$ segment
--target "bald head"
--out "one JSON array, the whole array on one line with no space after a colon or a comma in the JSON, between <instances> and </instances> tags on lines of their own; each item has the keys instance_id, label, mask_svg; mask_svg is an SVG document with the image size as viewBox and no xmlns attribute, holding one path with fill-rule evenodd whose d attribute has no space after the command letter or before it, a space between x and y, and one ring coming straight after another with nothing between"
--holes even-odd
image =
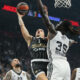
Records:
<instances>
[{"instance_id":1,"label":"bald head","mask_svg":"<svg viewBox=\"0 0 80 80\"><path fill-rule=\"evenodd\" d=\"M11 61L11 66L14 67L16 67L16 65L20 65L20 63L19 59L15 58Z\"/></svg>"}]
</instances>

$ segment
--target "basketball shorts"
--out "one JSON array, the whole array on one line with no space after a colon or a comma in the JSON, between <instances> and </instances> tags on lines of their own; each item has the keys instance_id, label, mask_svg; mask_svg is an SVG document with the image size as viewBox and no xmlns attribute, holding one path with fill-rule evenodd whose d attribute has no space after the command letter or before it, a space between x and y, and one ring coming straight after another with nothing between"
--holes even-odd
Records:
<instances>
[{"instance_id":1,"label":"basketball shorts","mask_svg":"<svg viewBox=\"0 0 80 80\"><path fill-rule=\"evenodd\" d=\"M47 61L41 60L37 59L39 60L36 59L31 61L31 66L32 72L36 78L42 73L45 73L47 76L47 66L49 62L47 59Z\"/></svg>"},{"instance_id":2,"label":"basketball shorts","mask_svg":"<svg viewBox=\"0 0 80 80\"><path fill-rule=\"evenodd\" d=\"M48 80L70 80L71 76L70 66L68 62L66 61L68 60L58 59L53 59L53 62L48 64L47 69L47 74Z\"/></svg>"}]
</instances>

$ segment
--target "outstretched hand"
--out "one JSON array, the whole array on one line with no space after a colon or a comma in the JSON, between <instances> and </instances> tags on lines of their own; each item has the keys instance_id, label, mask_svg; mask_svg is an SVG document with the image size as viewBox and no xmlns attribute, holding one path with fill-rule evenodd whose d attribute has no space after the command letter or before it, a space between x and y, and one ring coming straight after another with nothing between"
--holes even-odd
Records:
<instances>
[{"instance_id":1,"label":"outstretched hand","mask_svg":"<svg viewBox=\"0 0 80 80\"><path fill-rule=\"evenodd\" d=\"M78 42L74 40L70 39L70 45L74 44L78 44Z\"/></svg>"},{"instance_id":2,"label":"outstretched hand","mask_svg":"<svg viewBox=\"0 0 80 80\"><path fill-rule=\"evenodd\" d=\"M26 15L22 15L17 11L16 10L17 15L22 18L24 16Z\"/></svg>"},{"instance_id":3,"label":"outstretched hand","mask_svg":"<svg viewBox=\"0 0 80 80\"><path fill-rule=\"evenodd\" d=\"M78 42L76 41L74 41L73 44L78 44Z\"/></svg>"}]
</instances>

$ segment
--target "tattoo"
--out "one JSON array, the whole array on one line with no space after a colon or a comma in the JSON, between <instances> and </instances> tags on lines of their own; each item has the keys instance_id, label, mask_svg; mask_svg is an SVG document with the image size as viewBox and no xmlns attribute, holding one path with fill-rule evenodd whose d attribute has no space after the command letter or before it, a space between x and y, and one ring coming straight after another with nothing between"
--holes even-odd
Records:
<instances>
[{"instance_id":1,"label":"tattoo","mask_svg":"<svg viewBox=\"0 0 80 80\"><path fill-rule=\"evenodd\" d=\"M8 71L3 79L4 80L11 80L11 71L9 71L9 73Z\"/></svg>"}]
</instances>

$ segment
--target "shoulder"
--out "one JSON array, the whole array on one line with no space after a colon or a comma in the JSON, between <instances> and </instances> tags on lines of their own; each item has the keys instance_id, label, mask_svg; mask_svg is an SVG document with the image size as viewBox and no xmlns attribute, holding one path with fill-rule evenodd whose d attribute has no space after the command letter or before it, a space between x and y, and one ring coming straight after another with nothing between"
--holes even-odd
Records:
<instances>
[{"instance_id":1,"label":"shoulder","mask_svg":"<svg viewBox=\"0 0 80 80\"><path fill-rule=\"evenodd\" d=\"M57 31L55 37L54 35L54 39L56 37L62 37L63 36L61 32L59 31Z\"/></svg>"},{"instance_id":2,"label":"shoulder","mask_svg":"<svg viewBox=\"0 0 80 80\"><path fill-rule=\"evenodd\" d=\"M57 34L62 34L61 31L56 31Z\"/></svg>"},{"instance_id":3,"label":"shoulder","mask_svg":"<svg viewBox=\"0 0 80 80\"><path fill-rule=\"evenodd\" d=\"M12 76L12 70L9 70L6 74L6 76Z\"/></svg>"},{"instance_id":4,"label":"shoulder","mask_svg":"<svg viewBox=\"0 0 80 80\"><path fill-rule=\"evenodd\" d=\"M27 72L26 71L26 75L28 79L29 80L31 80L31 75Z\"/></svg>"},{"instance_id":5,"label":"shoulder","mask_svg":"<svg viewBox=\"0 0 80 80\"><path fill-rule=\"evenodd\" d=\"M12 75L12 74L11 70L7 72L3 79L4 80L10 80Z\"/></svg>"},{"instance_id":6,"label":"shoulder","mask_svg":"<svg viewBox=\"0 0 80 80\"><path fill-rule=\"evenodd\" d=\"M9 70L6 74L10 75L9 74L11 75L12 74L12 70Z\"/></svg>"},{"instance_id":7,"label":"shoulder","mask_svg":"<svg viewBox=\"0 0 80 80\"><path fill-rule=\"evenodd\" d=\"M26 75L30 77L30 75L27 71L26 74Z\"/></svg>"},{"instance_id":8,"label":"shoulder","mask_svg":"<svg viewBox=\"0 0 80 80\"><path fill-rule=\"evenodd\" d=\"M30 75L28 72L24 71L22 71L23 74Z\"/></svg>"},{"instance_id":9,"label":"shoulder","mask_svg":"<svg viewBox=\"0 0 80 80\"><path fill-rule=\"evenodd\" d=\"M22 70L22 74L27 74L25 73L27 72Z\"/></svg>"},{"instance_id":10,"label":"shoulder","mask_svg":"<svg viewBox=\"0 0 80 80\"><path fill-rule=\"evenodd\" d=\"M69 39L66 34L63 34L59 31L57 31L57 36L62 37L60 38L68 40L69 43Z\"/></svg>"},{"instance_id":11,"label":"shoulder","mask_svg":"<svg viewBox=\"0 0 80 80\"><path fill-rule=\"evenodd\" d=\"M60 31L56 31L56 34L51 34L53 33L48 32L48 39L51 40L54 38L55 38L62 35Z\"/></svg>"},{"instance_id":12,"label":"shoulder","mask_svg":"<svg viewBox=\"0 0 80 80\"><path fill-rule=\"evenodd\" d=\"M54 36L62 36L62 33L60 31L56 31L56 35Z\"/></svg>"}]
</instances>

